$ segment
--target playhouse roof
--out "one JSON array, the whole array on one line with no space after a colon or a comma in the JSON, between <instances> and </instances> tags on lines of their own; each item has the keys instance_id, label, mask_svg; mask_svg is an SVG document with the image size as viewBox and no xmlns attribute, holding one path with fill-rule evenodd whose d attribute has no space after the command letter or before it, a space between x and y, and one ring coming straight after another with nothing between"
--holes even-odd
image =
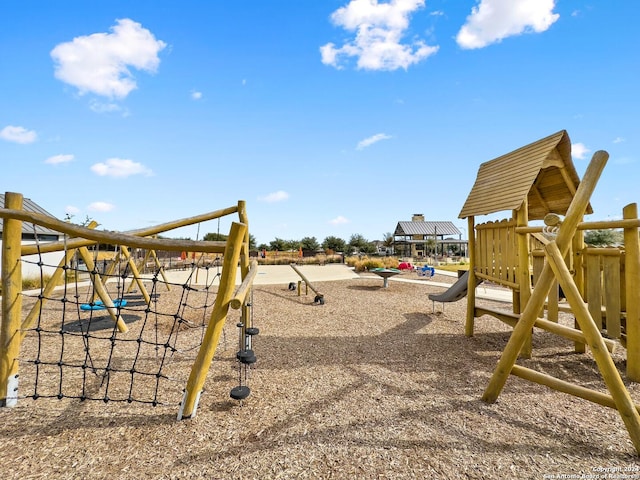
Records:
<instances>
[{"instance_id":1,"label":"playhouse roof","mask_svg":"<svg viewBox=\"0 0 640 480\"><path fill-rule=\"evenodd\" d=\"M548 213L565 214L577 189L580 180L571 159L571 144L568 134L564 129L554 134L513 151L507 154L481 164L473 187L458 217L463 218L478 215L484 215L507 210L518 210L526 199L528 199L528 220L541 220ZM589 205L586 213L593 213Z\"/></svg>"}]
</instances>

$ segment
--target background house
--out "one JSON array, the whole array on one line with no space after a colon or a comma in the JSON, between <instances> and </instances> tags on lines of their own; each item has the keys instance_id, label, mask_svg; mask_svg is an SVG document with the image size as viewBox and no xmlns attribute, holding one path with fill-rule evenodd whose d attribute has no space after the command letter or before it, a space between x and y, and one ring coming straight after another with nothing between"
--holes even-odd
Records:
<instances>
[{"instance_id":1,"label":"background house","mask_svg":"<svg viewBox=\"0 0 640 480\"><path fill-rule=\"evenodd\" d=\"M434 256L440 258L455 256L466 257L468 241L462 239L462 233L451 221L425 221L423 214L414 214L411 221L399 221L394 232L394 250L397 255L408 257L421 257Z\"/></svg>"},{"instance_id":2,"label":"background house","mask_svg":"<svg viewBox=\"0 0 640 480\"><path fill-rule=\"evenodd\" d=\"M23 222L22 227L22 244L44 243L62 240L63 236L62 234L48 228ZM22 274L23 278L36 278L40 276L40 268L37 264L40 260L40 256L35 255L23 257ZM64 256L64 252L53 252L41 254L41 260L44 264L43 269L44 274L50 276ZM51 216L47 211L28 198L23 198L23 210ZM5 195L0 193L0 205L4 207ZM3 231L3 219L0 217L0 235ZM0 236L0 249L2 245L2 240Z\"/></svg>"}]
</instances>

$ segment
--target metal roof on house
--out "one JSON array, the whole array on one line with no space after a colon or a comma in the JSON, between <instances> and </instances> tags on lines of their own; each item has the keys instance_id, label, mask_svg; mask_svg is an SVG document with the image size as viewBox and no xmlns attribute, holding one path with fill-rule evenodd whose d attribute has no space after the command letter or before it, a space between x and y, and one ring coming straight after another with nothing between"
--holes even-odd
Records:
<instances>
[{"instance_id":1,"label":"metal roof on house","mask_svg":"<svg viewBox=\"0 0 640 480\"><path fill-rule=\"evenodd\" d=\"M568 134L564 129L556 133L480 165L475 183L459 215L459 219L477 215L484 215L507 210L518 210L527 199L529 220L543 219L547 213L565 214L572 200L580 181L571 158L571 144ZM589 205L586 213L593 213Z\"/></svg>"},{"instance_id":2,"label":"metal roof on house","mask_svg":"<svg viewBox=\"0 0 640 480\"><path fill-rule=\"evenodd\" d=\"M425 235L432 236L457 235L461 235L461 233L457 227L450 221L400 221L397 225L393 236L408 235Z\"/></svg>"},{"instance_id":3,"label":"metal roof on house","mask_svg":"<svg viewBox=\"0 0 640 480\"><path fill-rule=\"evenodd\" d=\"M46 227L35 225L25 222L22 223L22 231L23 235L34 235L34 233L38 235L61 235L61 233ZM51 214L30 199L26 198L23 198L23 210L30 212L43 214L48 216L52 216ZM4 209L5 196L4 194L0 194L0 207ZM0 232L3 232L3 219L0 217Z\"/></svg>"}]
</instances>

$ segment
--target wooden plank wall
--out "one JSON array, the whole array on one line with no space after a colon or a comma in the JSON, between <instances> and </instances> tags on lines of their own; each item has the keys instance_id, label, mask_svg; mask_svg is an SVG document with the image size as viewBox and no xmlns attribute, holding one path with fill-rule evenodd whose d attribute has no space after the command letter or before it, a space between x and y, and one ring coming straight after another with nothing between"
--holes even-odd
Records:
<instances>
[{"instance_id":1,"label":"wooden plank wall","mask_svg":"<svg viewBox=\"0 0 640 480\"><path fill-rule=\"evenodd\" d=\"M588 308L599 329L606 331L607 336L611 338L620 338L622 332L621 323L624 301L624 276L623 272L624 264L623 250L616 248L585 248L583 256L583 267L585 271L585 300L588 304Z\"/></svg>"},{"instance_id":2,"label":"wooden plank wall","mask_svg":"<svg viewBox=\"0 0 640 480\"><path fill-rule=\"evenodd\" d=\"M532 236L530 238L530 250L532 258L532 286L535 286L536 282L542 271L545 261L545 257L544 244ZM554 280L547 298L546 305L542 312L540 312L540 318L545 316L545 309L547 319L554 322L558 322L559 314L559 303L560 299L559 294L559 289L557 280ZM571 256L571 251L568 255L569 259Z\"/></svg>"},{"instance_id":3,"label":"wooden plank wall","mask_svg":"<svg viewBox=\"0 0 640 480\"><path fill-rule=\"evenodd\" d=\"M584 297L590 312L599 328L606 331L607 336L611 338L620 338L622 331L622 321L625 303L624 266L624 251L616 248L585 248L582 257L582 266L574 265L574 268L583 268L585 281ZM518 261L515 220L506 220L488 222L476 225L476 254L475 271L477 277L518 290L517 277ZM542 244L531 236L531 253L533 286L543 268L545 259ZM558 321L559 299L557 282L554 282L547 300L547 318L552 321ZM567 258L573 258L570 253Z\"/></svg>"},{"instance_id":4,"label":"wooden plank wall","mask_svg":"<svg viewBox=\"0 0 640 480\"><path fill-rule=\"evenodd\" d=\"M515 228L516 224L513 219L497 221L498 222L488 222L476 225L476 255L475 270L477 277L516 289L518 289L517 278L518 258Z\"/></svg>"}]
</instances>

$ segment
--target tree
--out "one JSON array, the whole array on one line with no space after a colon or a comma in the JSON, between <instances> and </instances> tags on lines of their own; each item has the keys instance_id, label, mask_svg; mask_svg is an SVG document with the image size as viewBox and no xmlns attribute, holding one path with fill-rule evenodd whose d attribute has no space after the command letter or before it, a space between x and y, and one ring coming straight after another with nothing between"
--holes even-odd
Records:
<instances>
[{"instance_id":1,"label":"tree","mask_svg":"<svg viewBox=\"0 0 640 480\"><path fill-rule=\"evenodd\" d=\"M390 248L393 246L394 240L394 236L391 232L387 232L383 234L383 238L382 242L383 244L386 248Z\"/></svg>"},{"instance_id":2,"label":"tree","mask_svg":"<svg viewBox=\"0 0 640 480\"><path fill-rule=\"evenodd\" d=\"M208 233L203 237L203 241L226 241L228 236L220 233Z\"/></svg>"},{"instance_id":3,"label":"tree","mask_svg":"<svg viewBox=\"0 0 640 480\"><path fill-rule=\"evenodd\" d=\"M318 250L320 246L316 238L317 237L305 237L300 241L300 245L303 250L314 251Z\"/></svg>"},{"instance_id":4,"label":"tree","mask_svg":"<svg viewBox=\"0 0 640 480\"><path fill-rule=\"evenodd\" d=\"M619 245L623 243L623 232L619 230L604 229L602 230L590 230L585 232L584 238L585 244L596 247Z\"/></svg>"},{"instance_id":5,"label":"tree","mask_svg":"<svg viewBox=\"0 0 640 480\"><path fill-rule=\"evenodd\" d=\"M369 242L362 235L358 234L351 235L348 245L353 252L362 253L367 253L369 249Z\"/></svg>"},{"instance_id":6,"label":"tree","mask_svg":"<svg viewBox=\"0 0 640 480\"><path fill-rule=\"evenodd\" d=\"M269 242L269 250L273 251L277 250L281 252L285 252L289 249L288 246L289 246L287 241L280 238L276 237L276 239Z\"/></svg>"},{"instance_id":7,"label":"tree","mask_svg":"<svg viewBox=\"0 0 640 480\"><path fill-rule=\"evenodd\" d=\"M203 237L202 241L227 241L228 235L223 234L215 232L211 232L213 233L208 233ZM255 250L256 246L256 237L249 233L249 250Z\"/></svg>"},{"instance_id":8,"label":"tree","mask_svg":"<svg viewBox=\"0 0 640 480\"><path fill-rule=\"evenodd\" d=\"M376 254L377 252L377 247L375 243L376 242L367 242L362 250L362 251L368 255Z\"/></svg>"},{"instance_id":9,"label":"tree","mask_svg":"<svg viewBox=\"0 0 640 480\"><path fill-rule=\"evenodd\" d=\"M346 252L346 242L342 239L334 236L326 237L322 243L322 247L326 250L330 250L334 252Z\"/></svg>"},{"instance_id":10,"label":"tree","mask_svg":"<svg viewBox=\"0 0 640 480\"><path fill-rule=\"evenodd\" d=\"M425 241L425 244L429 253L429 255L433 254L437 254L436 250L437 244L436 240L432 237L428 237Z\"/></svg>"}]
</instances>

